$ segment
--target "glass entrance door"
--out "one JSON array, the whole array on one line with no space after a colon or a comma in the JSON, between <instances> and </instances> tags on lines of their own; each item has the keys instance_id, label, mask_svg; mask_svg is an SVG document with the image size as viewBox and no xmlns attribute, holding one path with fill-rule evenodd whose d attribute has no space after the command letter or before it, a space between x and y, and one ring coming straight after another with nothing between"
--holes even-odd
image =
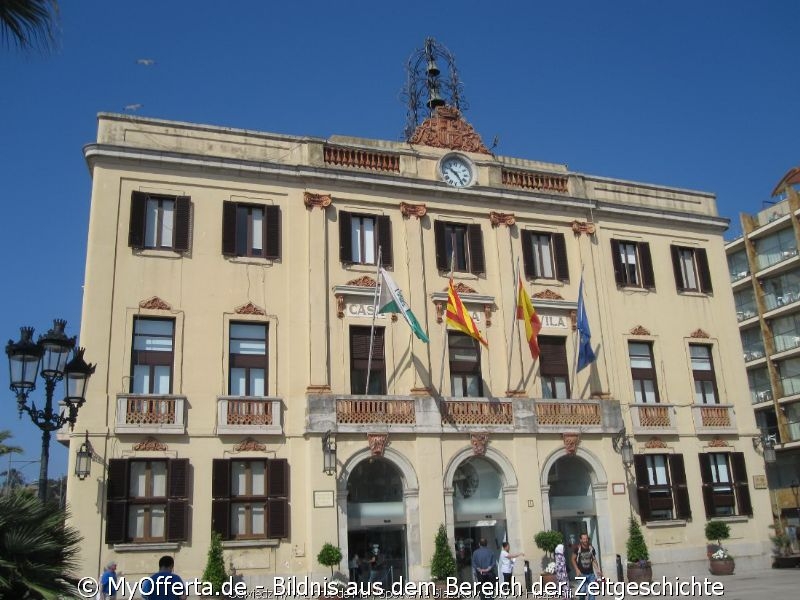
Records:
<instances>
[{"instance_id":1,"label":"glass entrance door","mask_svg":"<svg viewBox=\"0 0 800 600\"><path fill-rule=\"evenodd\" d=\"M568 571L571 577L576 576L572 569L571 558L579 542L580 535L586 533L589 535L592 545L595 549L597 554L598 561L602 566L599 541L597 534L597 518L594 516L577 516L575 517L570 517L554 519L553 528L562 533L565 549L565 555Z\"/></svg>"},{"instance_id":2,"label":"glass entrance door","mask_svg":"<svg viewBox=\"0 0 800 600\"><path fill-rule=\"evenodd\" d=\"M407 579L406 570L406 535L405 526L380 526L376 527L348 531L348 547L350 554L348 561L352 560L354 556L358 555L360 563L360 568L356 576L357 581L365 583L380 582L386 590L395 582L402 578Z\"/></svg>"}]
</instances>

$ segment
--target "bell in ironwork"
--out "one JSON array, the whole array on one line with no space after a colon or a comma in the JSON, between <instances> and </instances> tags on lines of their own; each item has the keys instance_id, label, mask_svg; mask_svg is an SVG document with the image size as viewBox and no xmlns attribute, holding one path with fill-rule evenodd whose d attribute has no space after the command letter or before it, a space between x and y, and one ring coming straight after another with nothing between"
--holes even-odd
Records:
<instances>
[{"instance_id":1,"label":"bell in ironwork","mask_svg":"<svg viewBox=\"0 0 800 600\"><path fill-rule=\"evenodd\" d=\"M445 105L445 101L440 97L437 86L431 86L430 88L429 99L427 103L428 108L432 110L437 107Z\"/></svg>"},{"instance_id":2,"label":"bell in ironwork","mask_svg":"<svg viewBox=\"0 0 800 600\"><path fill-rule=\"evenodd\" d=\"M439 75L440 71L434 59L430 58L428 62L427 71L428 76L435 77Z\"/></svg>"}]
</instances>

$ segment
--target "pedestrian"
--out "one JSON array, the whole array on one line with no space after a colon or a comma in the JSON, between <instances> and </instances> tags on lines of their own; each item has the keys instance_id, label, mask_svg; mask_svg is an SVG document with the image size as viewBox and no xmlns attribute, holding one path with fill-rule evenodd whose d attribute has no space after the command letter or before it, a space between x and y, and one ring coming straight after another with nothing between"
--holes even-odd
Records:
<instances>
[{"instance_id":1,"label":"pedestrian","mask_svg":"<svg viewBox=\"0 0 800 600\"><path fill-rule=\"evenodd\" d=\"M354 554L349 563L350 579L351 582L359 582L360 578L360 571L361 565L360 558L358 554Z\"/></svg>"},{"instance_id":2,"label":"pedestrian","mask_svg":"<svg viewBox=\"0 0 800 600\"><path fill-rule=\"evenodd\" d=\"M595 600L595 595L589 593L589 584L595 582L598 577L602 577L602 573L597 558L596 552L592 545L588 534L582 532L579 543L572 556L572 562L579 585L575 595L585 598L585 600Z\"/></svg>"},{"instance_id":3,"label":"pedestrian","mask_svg":"<svg viewBox=\"0 0 800 600\"><path fill-rule=\"evenodd\" d=\"M524 553L520 553L512 554L508 552L510 547L508 542L502 542L502 549L500 555L500 569L503 579L502 583L510 586L512 580L512 576L514 568L515 558L520 556L524 556Z\"/></svg>"},{"instance_id":4,"label":"pedestrian","mask_svg":"<svg viewBox=\"0 0 800 600\"><path fill-rule=\"evenodd\" d=\"M484 538L480 538L479 547L472 555L472 565L476 581L481 584L480 593L482 600L489 600L490 596L485 588L485 584L494 584L497 575L494 572L495 566L495 562L494 554L487 548L487 540Z\"/></svg>"},{"instance_id":5,"label":"pedestrian","mask_svg":"<svg viewBox=\"0 0 800 600\"><path fill-rule=\"evenodd\" d=\"M115 599L117 590L115 586L111 584L117 581L118 575L116 571L117 567L116 561L111 560L105 567L104 571L100 577L100 582L97 598L99 600Z\"/></svg>"},{"instance_id":6,"label":"pedestrian","mask_svg":"<svg viewBox=\"0 0 800 600\"><path fill-rule=\"evenodd\" d=\"M141 587L142 597L146 600L183 600L186 596L186 591L184 582L178 575L174 573L174 560L169 554L161 557L158 565L159 571L150 576L150 582L146 578L142 583Z\"/></svg>"},{"instance_id":7,"label":"pedestrian","mask_svg":"<svg viewBox=\"0 0 800 600\"><path fill-rule=\"evenodd\" d=\"M563 544L558 544L555 549L555 573L558 586L558 595L562 598L571 598L571 591L567 569L566 561L564 553L565 549Z\"/></svg>"}]
</instances>

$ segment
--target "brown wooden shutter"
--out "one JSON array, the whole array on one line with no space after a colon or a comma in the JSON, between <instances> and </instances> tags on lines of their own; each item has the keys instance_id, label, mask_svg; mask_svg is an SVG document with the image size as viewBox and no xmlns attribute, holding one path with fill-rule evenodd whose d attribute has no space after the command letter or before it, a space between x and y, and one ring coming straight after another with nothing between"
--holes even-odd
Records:
<instances>
[{"instance_id":1,"label":"brown wooden shutter","mask_svg":"<svg viewBox=\"0 0 800 600\"><path fill-rule=\"evenodd\" d=\"M236 215L237 205L235 202L223 201L223 207L222 230L222 255L236 256Z\"/></svg>"},{"instance_id":2,"label":"brown wooden shutter","mask_svg":"<svg viewBox=\"0 0 800 600\"><path fill-rule=\"evenodd\" d=\"M533 233L528 230L522 230L521 233L522 255L523 259L523 268L526 279L534 279L536 275L532 242Z\"/></svg>"},{"instance_id":3,"label":"brown wooden shutter","mask_svg":"<svg viewBox=\"0 0 800 600\"><path fill-rule=\"evenodd\" d=\"M212 532L219 533L223 540L227 540L231 539L230 526L230 500L217 498L212 500L211 521L211 528Z\"/></svg>"},{"instance_id":4,"label":"brown wooden shutter","mask_svg":"<svg viewBox=\"0 0 800 600\"><path fill-rule=\"evenodd\" d=\"M270 459L267 464L268 473L267 490L268 497L288 497L290 484L289 469L288 459Z\"/></svg>"},{"instance_id":5,"label":"brown wooden shutter","mask_svg":"<svg viewBox=\"0 0 800 600\"><path fill-rule=\"evenodd\" d=\"M683 454L669 454L668 458L670 475L674 500L675 514L675 519L691 519L691 510L689 494L687 486Z\"/></svg>"},{"instance_id":6,"label":"brown wooden shutter","mask_svg":"<svg viewBox=\"0 0 800 600\"><path fill-rule=\"evenodd\" d=\"M706 250L702 248L697 248L695 251L696 262L698 270L699 286L701 291L705 293L712 293L713 291L707 254Z\"/></svg>"},{"instance_id":7,"label":"brown wooden shutter","mask_svg":"<svg viewBox=\"0 0 800 600\"><path fill-rule=\"evenodd\" d=\"M142 192L132 191L129 230L129 239L128 243L130 247L139 249L144 248L146 221L146 202L149 195Z\"/></svg>"},{"instance_id":8,"label":"brown wooden shutter","mask_svg":"<svg viewBox=\"0 0 800 600\"><path fill-rule=\"evenodd\" d=\"M129 472L129 459L110 459L109 461L106 485L106 497L110 500L127 500L128 496Z\"/></svg>"},{"instance_id":9,"label":"brown wooden shutter","mask_svg":"<svg viewBox=\"0 0 800 600\"><path fill-rule=\"evenodd\" d=\"M445 223L437 220L434 223L435 244L436 264L439 271L450 271L450 257L446 256L446 238Z\"/></svg>"},{"instance_id":10,"label":"brown wooden shutter","mask_svg":"<svg viewBox=\"0 0 800 600\"><path fill-rule=\"evenodd\" d=\"M382 215L376 218L377 226L377 237L378 243L381 248L381 259L382 266L391 268L393 264L392 233L390 216Z\"/></svg>"},{"instance_id":11,"label":"brown wooden shutter","mask_svg":"<svg viewBox=\"0 0 800 600\"><path fill-rule=\"evenodd\" d=\"M274 259L279 259L281 255L281 211L279 206L269 205L265 207L265 231L266 235L264 253L265 258Z\"/></svg>"},{"instance_id":12,"label":"brown wooden shutter","mask_svg":"<svg viewBox=\"0 0 800 600\"><path fill-rule=\"evenodd\" d=\"M191 201L190 197L184 196L180 196L175 199L175 217L174 250L179 251L189 251L191 219Z\"/></svg>"},{"instance_id":13,"label":"brown wooden shutter","mask_svg":"<svg viewBox=\"0 0 800 600\"><path fill-rule=\"evenodd\" d=\"M110 459L108 469L106 481L106 520L105 543L123 543L127 541L127 517L129 470L129 459Z\"/></svg>"},{"instance_id":14,"label":"brown wooden shutter","mask_svg":"<svg viewBox=\"0 0 800 600\"><path fill-rule=\"evenodd\" d=\"M338 211L339 229L340 261L344 263L349 263L353 261L352 254L352 235L351 214L344 211Z\"/></svg>"},{"instance_id":15,"label":"brown wooden shutter","mask_svg":"<svg viewBox=\"0 0 800 600\"><path fill-rule=\"evenodd\" d=\"M231 461L226 459L213 459L212 464L212 498L229 498L231 491Z\"/></svg>"},{"instance_id":16,"label":"brown wooden shutter","mask_svg":"<svg viewBox=\"0 0 800 600\"><path fill-rule=\"evenodd\" d=\"M620 255L620 244L618 240L613 239L609 242L611 243L612 261L616 284L623 287L626 283L626 278Z\"/></svg>"},{"instance_id":17,"label":"brown wooden shutter","mask_svg":"<svg viewBox=\"0 0 800 600\"><path fill-rule=\"evenodd\" d=\"M747 477L747 473L744 455L742 452L731 452L730 458L732 478L736 491L738 514L752 517L753 513Z\"/></svg>"},{"instance_id":18,"label":"brown wooden shutter","mask_svg":"<svg viewBox=\"0 0 800 600\"><path fill-rule=\"evenodd\" d=\"M485 265L483 241L481 226L478 224L468 224L469 251L470 255L470 272L474 274L485 274Z\"/></svg>"},{"instance_id":19,"label":"brown wooden shutter","mask_svg":"<svg viewBox=\"0 0 800 600\"><path fill-rule=\"evenodd\" d=\"M566 248L565 238L564 234L558 233L552 235L552 237L556 277L558 279L565 282L569 282L569 272Z\"/></svg>"},{"instance_id":20,"label":"brown wooden shutter","mask_svg":"<svg viewBox=\"0 0 800 600\"><path fill-rule=\"evenodd\" d=\"M636 489L639 508L640 519L643 524L651 519L650 491L650 486L649 477L646 460L646 455L638 454L634 456L634 470L636 482Z\"/></svg>"},{"instance_id":21,"label":"brown wooden shutter","mask_svg":"<svg viewBox=\"0 0 800 600\"><path fill-rule=\"evenodd\" d=\"M671 245L670 248L676 286L676 288L679 292L685 290L684 282L680 264L680 248L676 246Z\"/></svg>"},{"instance_id":22,"label":"brown wooden shutter","mask_svg":"<svg viewBox=\"0 0 800 600\"><path fill-rule=\"evenodd\" d=\"M370 335L370 328L352 326L350 332L350 339L351 365L355 368L366 369L369 361ZM373 371L382 369L385 358L384 333L384 328L380 327L376 327L372 341L372 363L371 367Z\"/></svg>"},{"instance_id":23,"label":"brown wooden shutter","mask_svg":"<svg viewBox=\"0 0 800 600\"><path fill-rule=\"evenodd\" d=\"M168 542L188 541L189 521L189 506L187 500L177 500L169 499L167 503L166 517L167 525L166 538Z\"/></svg>"},{"instance_id":24,"label":"brown wooden shutter","mask_svg":"<svg viewBox=\"0 0 800 600\"><path fill-rule=\"evenodd\" d=\"M701 476L703 497L706 515L709 518L715 516L713 481L711 469L710 455L702 453L698 455L699 459L700 471Z\"/></svg>"},{"instance_id":25,"label":"brown wooden shutter","mask_svg":"<svg viewBox=\"0 0 800 600\"><path fill-rule=\"evenodd\" d=\"M289 504L287 499L283 498L271 498L266 501L267 513L267 538L289 538Z\"/></svg>"},{"instance_id":26,"label":"brown wooden shutter","mask_svg":"<svg viewBox=\"0 0 800 600\"><path fill-rule=\"evenodd\" d=\"M547 336L539 336L538 341L540 352L540 373L543 375L568 375L569 372L568 367L565 343L567 339L563 337Z\"/></svg>"},{"instance_id":27,"label":"brown wooden shutter","mask_svg":"<svg viewBox=\"0 0 800 600\"><path fill-rule=\"evenodd\" d=\"M642 281L643 287L650 289L655 289L655 283L653 267L649 244L646 242L640 242L636 245L638 246L640 263L641 263Z\"/></svg>"},{"instance_id":28,"label":"brown wooden shutter","mask_svg":"<svg viewBox=\"0 0 800 600\"><path fill-rule=\"evenodd\" d=\"M168 475L169 479L168 492L168 496L174 498L187 498L189 486L189 459L172 459L168 461Z\"/></svg>"}]
</instances>

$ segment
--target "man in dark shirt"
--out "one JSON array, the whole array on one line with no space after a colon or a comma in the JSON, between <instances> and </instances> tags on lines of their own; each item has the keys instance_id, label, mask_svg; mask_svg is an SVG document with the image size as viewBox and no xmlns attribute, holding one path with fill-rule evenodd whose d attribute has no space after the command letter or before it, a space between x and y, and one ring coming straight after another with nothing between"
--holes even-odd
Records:
<instances>
[{"instance_id":1,"label":"man in dark shirt","mask_svg":"<svg viewBox=\"0 0 800 600\"><path fill-rule=\"evenodd\" d=\"M579 585L576 595L579 598L585 598L585 600L595 600L595 596L589 593L588 588L589 584L595 582L598 577L602 577L602 575L596 553L587 534L583 533L580 537L580 541L572 556L572 565L575 570Z\"/></svg>"},{"instance_id":2,"label":"man in dark shirt","mask_svg":"<svg viewBox=\"0 0 800 600\"><path fill-rule=\"evenodd\" d=\"M487 547L487 540L484 538L480 538L479 547L472 555L472 566L476 577L476 581L481 584L481 588L480 593L482 600L489 600L489 595L483 590L483 584L487 583L494 584L495 578L494 570L496 565L496 561L494 555Z\"/></svg>"}]
</instances>

